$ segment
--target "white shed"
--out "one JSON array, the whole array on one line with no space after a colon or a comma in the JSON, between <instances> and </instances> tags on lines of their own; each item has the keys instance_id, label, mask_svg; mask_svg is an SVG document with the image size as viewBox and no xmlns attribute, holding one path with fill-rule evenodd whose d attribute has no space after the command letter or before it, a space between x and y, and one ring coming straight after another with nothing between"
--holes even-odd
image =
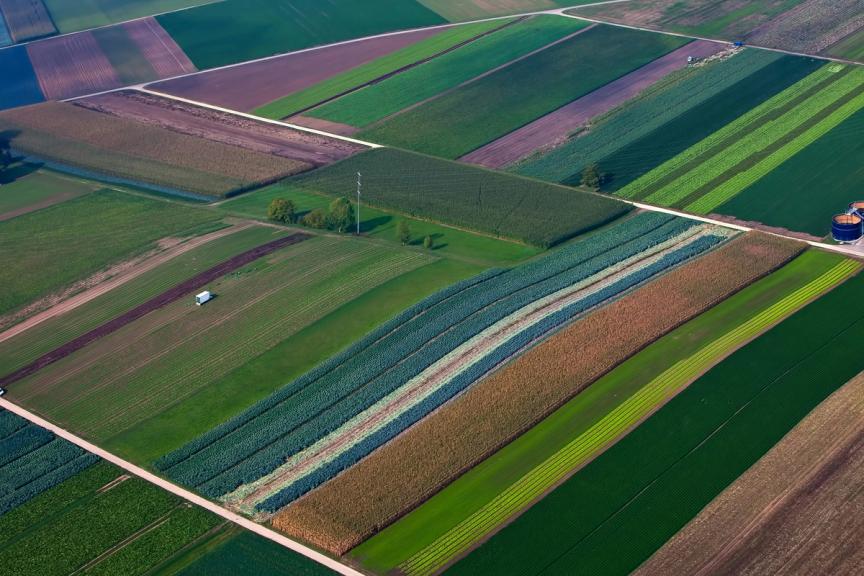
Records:
<instances>
[{"instance_id":1,"label":"white shed","mask_svg":"<svg viewBox=\"0 0 864 576\"><path fill-rule=\"evenodd\" d=\"M203 291L195 296L195 301L196 305L200 306L212 299L212 294L208 291Z\"/></svg>"}]
</instances>

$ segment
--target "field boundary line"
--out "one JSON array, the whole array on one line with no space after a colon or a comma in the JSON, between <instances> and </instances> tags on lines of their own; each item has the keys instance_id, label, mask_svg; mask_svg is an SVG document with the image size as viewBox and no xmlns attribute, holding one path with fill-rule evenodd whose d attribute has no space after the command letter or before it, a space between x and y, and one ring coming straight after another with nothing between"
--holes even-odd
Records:
<instances>
[{"instance_id":1,"label":"field boundary line","mask_svg":"<svg viewBox=\"0 0 864 576\"><path fill-rule=\"evenodd\" d=\"M5 409L43 428L93 454L162 489L171 493L186 501L205 509L239 526L295 552L344 576L365 576L362 572L343 564L275 531L227 510L212 502L172 483L97 446L5 399L0 397L0 407Z\"/></svg>"}]
</instances>

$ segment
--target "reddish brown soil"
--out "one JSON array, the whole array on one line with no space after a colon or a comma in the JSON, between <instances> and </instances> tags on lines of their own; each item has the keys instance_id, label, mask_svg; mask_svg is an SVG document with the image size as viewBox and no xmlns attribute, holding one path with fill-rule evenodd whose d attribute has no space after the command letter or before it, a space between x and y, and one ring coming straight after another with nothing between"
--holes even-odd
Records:
<instances>
[{"instance_id":1,"label":"reddish brown soil","mask_svg":"<svg viewBox=\"0 0 864 576\"><path fill-rule=\"evenodd\" d=\"M126 33L137 46L156 72L159 78L166 78L193 72L197 70L195 66L183 51L154 18L150 17L122 24Z\"/></svg>"},{"instance_id":2,"label":"reddish brown soil","mask_svg":"<svg viewBox=\"0 0 864 576\"><path fill-rule=\"evenodd\" d=\"M44 355L33 362L0 379L0 387L5 387L81 349L100 338L113 332L153 311L163 307L188 295L218 278L279 249L305 240L310 236L303 234L291 234L249 250L206 270L96 328Z\"/></svg>"},{"instance_id":3,"label":"reddish brown soil","mask_svg":"<svg viewBox=\"0 0 864 576\"><path fill-rule=\"evenodd\" d=\"M239 111L249 111L292 93L306 88L337 74L439 33L441 29L427 29L407 33L365 40L292 54L206 72L150 85L155 90Z\"/></svg>"},{"instance_id":4,"label":"reddish brown soil","mask_svg":"<svg viewBox=\"0 0 864 576\"><path fill-rule=\"evenodd\" d=\"M11 35L15 42L52 35L56 33L56 29L42 0L0 0L0 8L7 24Z\"/></svg>"},{"instance_id":5,"label":"reddish brown soil","mask_svg":"<svg viewBox=\"0 0 864 576\"><path fill-rule=\"evenodd\" d=\"M717 221L742 226L772 234L795 238L806 241L820 242L823 239L806 233L789 230L785 228L769 226L757 221L749 221L738 219L732 216L722 214L713 213L708 215L708 217Z\"/></svg>"},{"instance_id":6,"label":"reddish brown soil","mask_svg":"<svg viewBox=\"0 0 864 576\"><path fill-rule=\"evenodd\" d=\"M561 144L575 131L586 124L593 118L618 106L674 71L686 67L688 56L703 58L713 55L724 48L723 44L705 41L695 41L664 56L572 102L557 110L462 157L461 161L493 168L501 168L528 156L537 150L550 148Z\"/></svg>"},{"instance_id":7,"label":"reddish brown soil","mask_svg":"<svg viewBox=\"0 0 864 576\"><path fill-rule=\"evenodd\" d=\"M358 128L346 124L300 115L291 117L284 121L289 123L334 134L346 136L351 136L357 132Z\"/></svg>"},{"instance_id":8,"label":"reddish brown soil","mask_svg":"<svg viewBox=\"0 0 864 576\"><path fill-rule=\"evenodd\" d=\"M115 88L122 84L115 70L94 37L89 31L35 42L26 46L40 85L46 98L50 100L59 100Z\"/></svg>"},{"instance_id":9,"label":"reddish brown soil","mask_svg":"<svg viewBox=\"0 0 864 576\"><path fill-rule=\"evenodd\" d=\"M328 164L345 158L364 149L362 146L343 141L254 120L146 93L134 91L122 91L97 96L76 102L79 106L173 131L251 150L297 160L317 166Z\"/></svg>"}]
</instances>

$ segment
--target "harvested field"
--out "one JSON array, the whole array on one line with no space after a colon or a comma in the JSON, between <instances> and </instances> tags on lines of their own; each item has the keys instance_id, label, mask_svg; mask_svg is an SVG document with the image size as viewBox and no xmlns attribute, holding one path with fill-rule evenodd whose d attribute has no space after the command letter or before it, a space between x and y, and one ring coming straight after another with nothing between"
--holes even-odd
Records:
<instances>
[{"instance_id":1,"label":"harvested field","mask_svg":"<svg viewBox=\"0 0 864 576\"><path fill-rule=\"evenodd\" d=\"M567 140L572 134L590 122L592 118L605 113L629 100L648 87L674 71L688 66L687 57L706 58L724 49L725 45L704 41L695 41L680 48L550 113L462 157L461 161L493 168L502 168L541 150L553 148Z\"/></svg>"},{"instance_id":2,"label":"harvested field","mask_svg":"<svg viewBox=\"0 0 864 576\"><path fill-rule=\"evenodd\" d=\"M258 152L293 159L314 166L330 164L367 148L353 143L249 119L201 107L143 92L131 91L121 91L76 101L77 105L100 112L169 130Z\"/></svg>"},{"instance_id":3,"label":"harvested field","mask_svg":"<svg viewBox=\"0 0 864 576\"><path fill-rule=\"evenodd\" d=\"M864 13L860 0L805 0L795 7L760 26L747 35L747 42L755 45L786 49L811 54L819 54L825 52L831 46L846 37L855 34L864 28Z\"/></svg>"},{"instance_id":4,"label":"harvested field","mask_svg":"<svg viewBox=\"0 0 864 576\"><path fill-rule=\"evenodd\" d=\"M247 63L152 84L148 87L157 91L234 110L249 112L268 103L326 80L333 76L438 34L441 30L420 30L408 33L356 41L348 44L326 47L305 52L280 56L261 61Z\"/></svg>"},{"instance_id":5,"label":"harvested field","mask_svg":"<svg viewBox=\"0 0 864 576\"><path fill-rule=\"evenodd\" d=\"M352 136L359 130L355 127L322 119L299 115L286 119L287 122L295 125L345 136Z\"/></svg>"},{"instance_id":6,"label":"harvested field","mask_svg":"<svg viewBox=\"0 0 864 576\"><path fill-rule=\"evenodd\" d=\"M350 469L280 512L274 519L275 527L341 555L407 512L551 412L605 372L653 340L785 262L801 250L797 245L766 236L749 235L671 272L578 321L483 380L466 393ZM606 330L609 323L624 318L640 318L626 332ZM663 314L645 314L646 310L663 310ZM488 415L482 419L475 418L479 410ZM571 361L577 350L579 362ZM745 261L753 266L740 266Z\"/></svg>"},{"instance_id":7,"label":"harvested field","mask_svg":"<svg viewBox=\"0 0 864 576\"><path fill-rule=\"evenodd\" d=\"M1 0L0 5L0 10L13 40L19 42L52 35L57 32L53 22L42 0Z\"/></svg>"},{"instance_id":8,"label":"harvested field","mask_svg":"<svg viewBox=\"0 0 864 576\"><path fill-rule=\"evenodd\" d=\"M472 20L491 17L573 6L593 2L597 0L470 0L455 2L451 0L420 0L421 3L453 22L467 20Z\"/></svg>"},{"instance_id":9,"label":"harvested field","mask_svg":"<svg viewBox=\"0 0 864 576\"><path fill-rule=\"evenodd\" d=\"M266 184L307 169L311 166L303 162L261 153L94 111L69 103L52 103L17 109L0 113L0 129L13 130L12 147L23 153L84 169L141 182L211 196L224 196Z\"/></svg>"},{"instance_id":10,"label":"harvested field","mask_svg":"<svg viewBox=\"0 0 864 576\"><path fill-rule=\"evenodd\" d=\"M636 571L635 576L666 575L672 570L694 575L747 575L781 573L799 575L825 573L850 576L861 573L864 563L859 546L864 530L861 520L864 509L860 488L864 481L864 378L859 375L830 396L794 428L760 460L718 496L695 518Z\"/></svg>"},{"instance_id":11,"label":"harvested field","mask_svg":"<svg viewBox=\"0 0 864 576\"><path fill-rule=\"evenodd\" d=\"M120 26L130 40L134 42L141 54L152 67L157 78L165 78L193 72L197 70L180 48L153 17L126 23ZM134 80L138 82L147 81L142 78Z\"/></svg>"},{"instance_id":12,"label":"harvested field","mask_svg":"<svg viewBox=\"0 0 864 576\"><path fill-rule=\"evenodd\" d=\"M121 80L116 71L92 33L85 32L72 35L49 39L29 44L26 47L43 93L47 99L54 100L64 99L115 88L121 85Z\"/></svg>"},{"instance_id":13,"label":"harvested field","mask_svg":"<svg viewBox=\"0 0 864 576\"><path fill-rule=\"evenodd\" d=\"M116 331L153 311L158 310L174 302L211 283L215 280L275 251L307 239L308 235L294 234L270 242L247 251L198 274L104 324L82 335L37 359L33 362L0 379L0 387L5 387L42 369L85 347L91 343Z\"/></svg>"}]
</instances>

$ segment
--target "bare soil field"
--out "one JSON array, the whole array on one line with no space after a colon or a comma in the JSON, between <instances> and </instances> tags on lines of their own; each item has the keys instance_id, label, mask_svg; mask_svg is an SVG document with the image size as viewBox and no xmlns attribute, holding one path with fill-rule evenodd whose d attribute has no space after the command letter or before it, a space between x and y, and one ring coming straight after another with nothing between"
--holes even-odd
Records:
<instances>
[{"instance_id":1,"label":"bare soil field","mask_svg":"<svg viewBox=\"0 0 864 576\"><path fill-rule=\"evenodd\" d=\"M864 551L860 546L864 533L864 415L864 375L859 375L827 399L791 431L768 453L702 511L699 515L634 573L638 576L658 576L673 573L696 575L752 575L771 574L804 575L815 574L852 575L864 572Z\"/></svg>"},{"instance_id":2,"label":"bare soil field","mask_svg":"<svg viewBox=\"0 0 864 576\"><path fill-rule=\"evenodd\" d=\"M353 136L358 130L356 127L336 122L300 115L287 118L286 122L300 126L345 136Z\"/></svg>"},{"instance_id":3,"label":"bare soil field","mask_svg":"<svg viewBox=\"0 0 864 576\"><path fill-rule=\"evenodd\" d=\"M51 35L57 32L53 22L42 0L0 0L0 9L14 41L19 42Z\"/></svg>"},{"instance_id":4,"label":"bare soil field","mask_svg":"<svg viewBox=\"0 0 864 576\"><path fill-rule=\"evenodd\" d=\"M795 243L752 233L683 267L678 268L569 326L478 383L461 396L440 408L434 418L427 418L324 485L294 502L274 516L274 527L337 554L343 554L426 500L454 479L529 428L642 347L791 259L802 248ZM621 318L632 319L626 331L608 329L619 324Z\"/></svg>"},{"instance_id":5,"label":"bare soil field","mask_svg":"<svg viewBox=\"0 0 864 576\"><path fill-rule=\"evenodd\" d=\"M860 0L807 0L791 10L782 14L757 28L747 36L747 41L752 44L815 54L822 53L841 40L856 33L864 28L864 13Z\"/></svg>"},{"instance_id":6,"label":"bare soil field","mask_svg":"<svg viewBox=\"0 0 864 576\"><path fill-rule=\"evenodd\" d=\"M90 31L71 35L48 39L27 45L27 49L39 82L46 99L58 100L115 88L121 85L120 77Z\"/></svg>"},{"instance_id":7,"label":"bare soil field","mask_svg":"<svg viewBox=\"0 0 864 576\"><path fill-rule=\"evenodd\" d=\"M153 84L148 87L158 91L235 110L247 112L299 90L306 88L337 74L439 33L441 29L428 29L365 40L280 56L215 70Z\"/></svg>"},{"instance_id":8,"label":"bare soil field","mask_svg":"<svg viewBox=\"0 0 864 576\"><path fill-rule=\"evenodd\" d=\"M501 168L523 159L538 150L554 148L569 138L575 131L589 123L591 119L612 109L635 96L643 90L672 72L688 65L687 57L706 58L726 48L723 44L705 41L695 41L674 51L531 123L462 157L461 161L493 168Z\"/></svg>"},{"instance_id":9,"label":"bare soil field","mask_svg":"<svg viewBox=\"0 0 864 576\"><path fill-rule=\"evenodd\" d=\"M196 68L183 51L154 18L150 17L122 24L126 33L135 44L160 78L165 78L195 72Z\"/></svg>"},{"instance_id":10,"label":"bare soil field","mask_svg":"<svg viewBox=\"0 0 864 576\"><path fill-rule=\"evenodd\" d=\"M304 234L292 234L256 247L202 272L89 332L42 356L30 364L0 379L0 387L5 387L83 348L89 344L158 309L189 295L214 280L284 247L301 242L310 237Z\"/></svg>"},{"instance_id":11,"label":"bare soil field","mask_svg":"<svg viewBox=\"0 0 864 576\"><path fill-rule=\"evenodd\" d=\"M237 116L138 91L122 91L97 96L75 102L80 106L100 112L173 131L251 150L297 160L316 166L331 164L366 148L348 142Z\"/></svg>"}]
</instances>

